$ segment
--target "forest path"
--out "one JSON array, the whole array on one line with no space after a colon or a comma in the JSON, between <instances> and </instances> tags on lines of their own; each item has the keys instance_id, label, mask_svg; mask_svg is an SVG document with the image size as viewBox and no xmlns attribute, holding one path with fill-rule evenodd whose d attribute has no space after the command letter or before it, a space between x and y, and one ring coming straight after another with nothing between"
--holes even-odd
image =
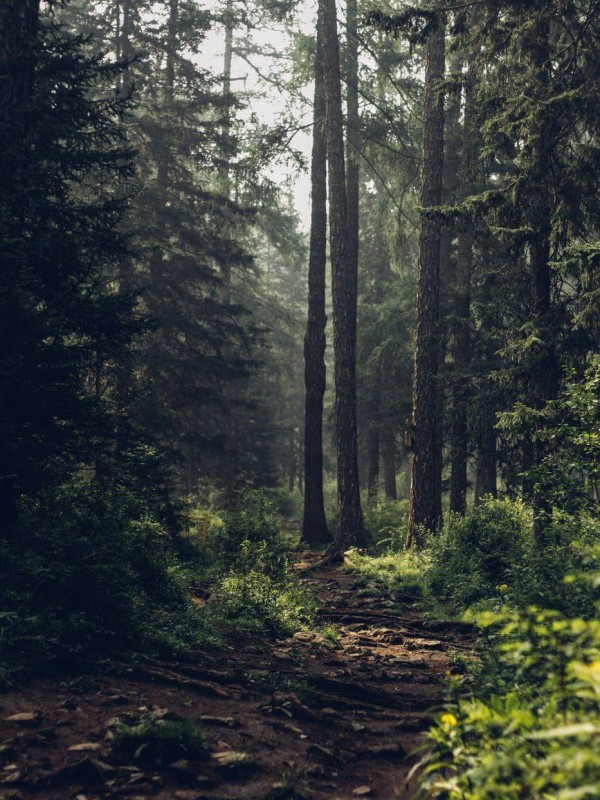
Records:
<instances>
[{"instance_id":1,"label":"forest path","mask_svg":"<svg viewBox=\"0 0 600 800\"><path fill-rule=\"evenodd\" d=\"M46 800L120 798L131 800L288 800L371 797L386 800L410 797L414 788L405 782L414 759L410 754L421 742L421 733L431 722L429 710L444 701L444 676L452 661L452 649L469 649L474 637L464 626L427 621L409 603L399 603L373 584L368 597L352 586L356 577L330 565L300 574L322 601L321 624L335 624L341 637L336 644L316 633L303 633L274 643L236 636L224 650L199 654L195 663L145 661L137 666L113 665L109 675L68 681L46 680L0 696L0 800ZM197 722L205 732L211 752L194 758L176 750L160 762L145 759L143 753L132 763L116 757L109 742L117 718L131 725L150 712L159 718L181 718Z\"/></svg>"}]
</instances>

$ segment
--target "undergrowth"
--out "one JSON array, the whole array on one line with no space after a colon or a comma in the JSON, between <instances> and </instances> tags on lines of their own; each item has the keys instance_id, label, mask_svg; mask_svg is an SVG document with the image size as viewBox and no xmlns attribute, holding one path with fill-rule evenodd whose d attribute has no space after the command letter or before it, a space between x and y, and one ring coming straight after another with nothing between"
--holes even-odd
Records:
<instances>
[{"instance_id":1,"label":"undergrowth","mask_svg":"<svg viewBox=\"0 0 600 800\"><path fill-rule=\"evenodd\" d=\"M183 655L190 650L219 644L228 628L266 635L286 635L312 624L316 610L315 599L297 583L290 568L291 546L289 537L282 536L274 508L262 492L244 492L232 508L222 513L212 507L187 509L184 536L177 538L168 533L126 489L84 481L22 503L18 535L0 542L0 686L24 677L91 666L99 660L112 657L126 658L140 652L156 655ZM211 594L207 603L194 603L192 595L208 584Z\"/></svg>"},{"instance_id":2,"label":"undergrowth","mask_svg":"<svg viewBox=\"0 0 600 800\"><path fill-rule=\"evenodd\" d=\"M592 800L600 795L600 622L534 606L523 609L482 612L472 618L487 634L487 646L482 650L483 662L473 685L454 683L453 698L428 734L427 753L421 764L424 771L419 797L451 800L494 800L498 798L544 800L551 797L560 800Z\"/></svg>"}]
</instances>

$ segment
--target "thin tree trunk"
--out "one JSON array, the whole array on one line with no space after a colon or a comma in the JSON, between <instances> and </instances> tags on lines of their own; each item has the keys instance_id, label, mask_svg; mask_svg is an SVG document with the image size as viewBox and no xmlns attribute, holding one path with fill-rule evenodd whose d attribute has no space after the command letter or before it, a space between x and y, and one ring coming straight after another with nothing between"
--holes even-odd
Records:
<instances>
[{"instance_id":1,"label":"thin tree trunk","mask_svg":"<svg viewBox=\"0 0 600 800\"><path fill-rule=\"evenodd\" d=\"M31 97L35 72L35 54L38 32L40 0L4 0L0 15L0 64L5 74L0 84L0 157L0 208L19 184L21 167L26 163L27 156L24 144L27 140L27 115L22 113ZM14 535L18 519L18 500L22 476L14 473L20 444L13 431L7 429L0 450L0 538Z\"/></svg>"},{"instance_id":2,"label":"thin tree trunk","mask_svg":"<svg viewBox=\"0 0 600 800\"><path fill-rule=\"evenodd\" d=\"M304 468L305 484L303 526L302 531L304 540L310 545L317 545L329 540L329 535L324 508L323 487L323 401L326 385L325 347L326 307L325 303L327 212L327 175L325 129L326 113L322 42L322 26L319 12L317 24L317 38L315 58L315 75L313 137L311 169L311 222L308 279L308 315L304 346L305 368L305 391Z\"/></svg>"},{"instance_id":3,"label":"thin tree trunk","mask_svg":"<svg viewBox=\"0 0 600 800\"><path fill-rule=\"evenodd\" d=\"M451 446L450 511L462 514L466 511L468 452L468 420L467 411L470 392L470 377L468 373L471 358L470 323L471 279L473 256L473 243L471 233L463 228L458 235L457 262L455 297L454 376L452 392ZM468 69L465 84L465 104L463 130L463 175L461 197L463 201L474 193L475 187L476 152L473 121L474 70L471 64Z\"/></svg>"},{"instance_id":4,"label":"thin tree trunk","mask_svg":"<svg viewBox=\"0 0 600 800\"><path fill-rule=\"evenodd\" d=\"M420 223L416 317L416 336L413 395L413 457L407 546L420 545L422 541L422 529L435 530L438 522L434 491L435 471L435 420L439 347L438 342L441 221L428 216L426 209L440 204L442 197L444 126L444 102L441 87L445 70L445 28L442 14L428 39L425 80L423 155L424 160L420 201L422 209Z\"/></svg>"},{"instance_id":5,"label":"thin tree trunk","mask_svg":"<svg viewBox=\"0 0 600 800\"><path fill-rule=\"evenodd\" d=\"M487 496L497 497L497 438L495 429L496 415L495 404L490 402L491 391L487 388L479 395L475 416L478 426L476 458L475 505L480 505L482 499ZM491 315L487 310L482 322L482 332L485 338L484 353L487 372L494 370L496 357L495 353L496 347L490 338L490 330L493 325L492 318L493 310ZM488 276L484 283L482 295L482 304L485 309L489 309L494 292L493 277Z\"/></svg>"},{"instance_id":6,"label":"thin tree trunk","mask_svg":"<svg viewBox=\"0 0 600 800\"><path fill-rule=\"evenodd\" d=\"M295 439L295 431L293 426L290 426L288 442L288 491L291 493L294 489L296 473L296 466Z\"/></svg>"},{"instance_id":7,"label":"thin tree trunk","mask_svg":"<svg viewBox=\"0 0 600 800\"><path fill-rule=\"evenodd\" d=\"M381 423L381 371L378 367L376 382L373 392L371 411L367 433L367 497L369 505L373 505L377 503L379 485L380 457Z\"/></svg>"},{"instance_id":8,"label":"thin tree trunk","mask_svg":"<svg viewBox=\"0 0 600 800\"><path fill-rule=\"evenodd\" d=\"M348 223L348 254L350 263L349 280L350 301L353 306L357 306L358 263L359 257L359 226L360 222L359 187L360 176L359 159L360 137L358 70L357 2L357 0L346 0L346 28L347 38L346 63L347 107L346 134L347 139L346 152L346 180ZM354 324L353 334L356 339L356 313L351 317Z\"/></svg>"},{"instance_id":9,"label":"thin tree trunk","mask_svg":"<svg viewBox=\"0 0 600 800\"><path fill-rule=\"evenodd\" d=\"M0 107L6 116L2 124L10 122L15 109L30 97L33 83L35 48L38 31L40 0L4 0L0 16L0 61L5 71L5 78L0 84Z\"/></svg>"},{"instance_id":10,"label":"thin tree trunk","mask_svg":"<svg viewBox=\"0 0 600 800\"><path fill-rule=\"evenodd\" d=\"M320 0L323 25L323 41L327 120L327 140L329 195L330 238L334 334L338 497L338 519L334 548L338 553L350 545L364 546L365 535L360 496L358 473L356 373L356 290L356 276L352 274L352 267L348 247L348 214L346 193L339 51L335 0Z\"/></svg>"},{"instance_id":11,"label":"thin tree trunk","mask_svg":"<svg viewBox=\"0 0 600 800\"><path fill-rule=\"evenodd\" d=\"M537 135L533 146L532 161L533 172L538 178L540 184L530 223L534 232L529 243L530 267L533 280L533 302L532 315L541 346L534 369L533 381L535 387L534 404L538 409L556 396L558 389L558 367L555 349L554 333L551 329L551 278L550 255L551 221L553 209L551 188L548 184L548 172L552 159L555 121L551 110L544 104L537 115ZM550 44L550 22L545 18L539 25L537 46L532 50L531 57L539 75L540 98L543 103L547 100L551 78ZM545 545L545 532L553 510L545 497L543 488L534 481L533 492L533 525L534 535L539 546ZM533 466L540 467L546 452L546 444L538 439L532 445Z\"/></svg>"},{"instance_id":12,"label":"thin tree trunk","mask_svg":"<svg viewBox=\"0 0 600 800\"><path fill-rule=\"evenodd\" d=\"M439 354L435 419L434 492L435 519L440 526L443 521L442 507L443 487L444 453L446 441L445 412L450 378L450 369L446 359L450 331L447 317L451 310L451 288L455 280L456 260L454 249L455 230L453 222L446 222L442 225L440 247L440 258L439 321L438 334ZM457 201L459 186L459 157L461 141L459 130L460 126L460 94L456 91L449 95L444 122L444 157L442 187L442 202L448 205L454 205ZM460 52L452 53L449 70L454 77L462 74L463 58Z\"/></svg>"},{"instance_id":13,"label":"thin tree trunk","mask_svg":"<svg viewBox=\"0 0 600 800\"><path fill-rule=\"evenodd\" d=\"M233 55L233 39L234 23L233 6L234 0L227 0L225 12L225 39L223 73L223 94L226 100L230 97L231 91L232 59ZM220 265L222 282L220 294L222 302L227 305L231 302L231 263L225 258ZM223 180L223 191L228 200L231 195L231 185L230 174L231 170L229 153L227 149L224 155L222 172ZM228 148L232 125L230 108L226 108L224 115L224 120L222 128L222 133L226 148Z\"/></svg>"},{"instance_id":14,"label":"thin tree trunk","mask_svg":"<svg viewBox=\"0 0 600 800\"><path fill-rule=\"evenodd\" d=\"M482 426L478 442L476 466L475 493L475 506L479 505L484 497L488 496L497 497L497 480L496 433L494 428L495 414L488 412Z\"/></svg>"},{"instance_id":15,"label":"thin tree trunk","mask_svg":"<svg viewBox=\"0 0 600 800\"><path fill-rule=\"evenodd\" d=\"M389 425L385 425L382 429L381 438L381 447L384 478L384 488L386 500L397 500L396 469L396 449L395 436L393 426Z\"/></svg>"}]
</instances>

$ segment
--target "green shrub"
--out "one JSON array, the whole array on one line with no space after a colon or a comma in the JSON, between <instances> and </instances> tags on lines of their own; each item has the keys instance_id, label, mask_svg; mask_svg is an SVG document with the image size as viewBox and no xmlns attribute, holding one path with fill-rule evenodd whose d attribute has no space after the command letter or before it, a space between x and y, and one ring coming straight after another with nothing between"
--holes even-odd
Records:
<instances>
[{"instance_id":1,"label":"green shrub","mask_svg":"<svg viewBox=\"0 0 600 800\"><path fill-rule=\"evenodd\" d=\"M392 593L419 598L427 591L427 576L431 563L431 554L429 550L420 551L415 549L393 552L378 556L371 556L361 555L356 551L352 551L347 555L348 568L357 573L368 582L379 584Z\"/></svg>"},{"instance_id":2,"label":"green shrub","mask_svg":"<svg viewBox=\"0 0 600 800\"><path fill-rule=\"evenodd\" d=\"M475 691L458 690L458 697L441 715L428 735L430 747L420 793L421 797L451 800L495 800L500 797L507 800L592 799L600 794L600 621L569 617L558 612L531 608L520 612L487 613L477 617L479 625L492 631L489 647Z\"/></svg>"},{"instance_id":3,"label":"green shrub","mask_svg":"<svg viewBox=\"0 0 600 800\"><path fill-rule=\"evenodd\" d=\"M13 670L26 669L33 671L48 667L49 661L67 667L98 657L144 648L160 648L172 641L172 627L185 617L188 630L192 633L194 612L179 573L170 538L157 523L145 515L143 507L124 490L92 484L63 487L51 495L31 500L22 507L18 536L0 543L0 657L7 678ZM199 636L203 625L198 618L197 629Z\"/></svg>"},{"instance_id":4,"label":"green shrub","mask_svg":"<svg viewBox=\"0 0 600 800\"><path fill-rule=\"evenodd\" d=\"M392 500L387 499L379 501L376 505L366 505L364 513L365 525L373 542L373 552L401 551L405 547L409 503L408 500Z\"/></svg>"},{"instance_id":5,"label":"green shrub","mask_svg":"<svg viewBox=\"0 0 600 800\"><path fill-rule=\"evenodd\" d=\"M546 545L542 551L532 543L525 561L514 568L512 578L511 597L521 608L533 603L546 608L559 610L572 616L592 617L596 611L595 603L598 593L591 581L573 580L575 576L592 572L600 568L600 520L584 512L573 516L555 510L552 521L546 532Z\"/></svg>"},{"instance_id":6,"label":"green shrub","mask_svg":"<svg viewBox=\"0 0 600 800\"><path fill-rule=\"evenodd\" d=\"M243 630L278 635L287 635L303 628L313 621L316 611L315 597L300 587L286 562L274 562L267 542L243 541L241 545L235 564L220 580L216 588L213 604L216 612L223 620Z\"/></svg>"},{"instance_id":7,"label":"green shrub","mask_svg":"<svg viewBox=\"0 0 600 800\"><path fill-rule=\"evenodd\" d=\"M127 763L134 763L146 768L165 766L184 758L192 762L205 759L207 753L206 742L201 730L191 722L177 718L158 718L151 713L144 716L132 726L120 722L116 727L112 741L112 751L117 758Z\"/></svg>"},{"instance_id":8,"label":"green shrub","mask_svg":"<svg viewBox=\"0 0 600 800\"><path fill-rule=\"evenodd\" d=\"M474 508L463 517L452 516L439 536L432 538L432 565L429 577L430 590L436 598L450 602L458 608L463 608L481 599L498 596L497 586L511 583L515 568L524 563L531 550L531 524L530 513L522 502L488 498L485 502Z\"/></svg>"},{"instance_id":9,"label":"green shrub","mask_svg":"<svg viewBox=\"0 0 600 800\"><path fill-rule=\"evenodd\" d=\"M285 544L280 534L279 523L272 504L263 491L247 490L240 493L233 508L222 513L223 525L216 528L208 541L215 567L223 573L231 569L242 570L246 569L244 562L257 557L260 561L260 569L268 573L279 574L286 567L287 555ZM245 542L250 543L243 548Z\"/></svg>"},{"instance_id":10,"label":"green shrub","mask_svg":"<svg viewBox=\"0 0 600 800\"><path fill-rule=\"evenodd\" d=\"M280 487L268 490L268 497L276 513L285 519L301 519L303 512L303 498L298 489L294 489L291 493L286 487Z\"/></svg>"}]
</instances>

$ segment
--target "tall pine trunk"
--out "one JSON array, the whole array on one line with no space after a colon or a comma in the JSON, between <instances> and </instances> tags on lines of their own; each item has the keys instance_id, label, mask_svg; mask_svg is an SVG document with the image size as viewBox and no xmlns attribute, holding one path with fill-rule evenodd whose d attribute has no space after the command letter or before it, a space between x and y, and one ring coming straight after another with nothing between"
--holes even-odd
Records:
<instances>
[{"instance_id":1,"label":"tall pine trunk","mask_svg":"<svg viewBox=\"0 0 600 800\"><path fill-rule=\"evenodd\" d=\"M40 0L4 0L0 14L0 64L5 74L0 84L0 213L13 192L19 191L21 169L27 161L27 114L23 113L32 94L35 68L35 53L38 31ZM13 535L17 523L20 476L15 474L15 462L20 444L8 429L0 448L0 537Z\"/></svg>"},{"instance_id":2,"label":"tall pine trunk","mask_svg":"<svg viewBox=\"0 0 600 800\"><path fill-rule=\"evenodd\" d=\"M397 500L396 467L396 447L394 427L388 420L388 423L382 426L380 445L382 460L384 483L384 489L386 500Z\"/></svg>"},{"instance_id":3,"label":"tall pine trunk","mask_svg":"<svg viewBox=\"0 0 600 800\"><path fill-rule=\"evenodd\" d=\"M373 505L377 502L379 486L381 431L381 385L382 381L381 366L378 364L373 392L370 417L366 436L367 454L367 497L369 505Z\"/></svg>"},{"instance_id":4,"label":"tall pine trunk","mask_svg":"<svg viewBox=\"0 0 600 800\"><path fill-rule=\"evenodd\" d=\"M334 549L339 553L348 545L365 545L365 535L360 497L358 472L356 373L356 275L352 275L352 265L349 249L348 220L341 91L339 45L337 29L335 0L320 0L323 28L324 67L327 117L326 133L328 164L330 244L332 272L332 286L334 337L338 492L338 518Z\"/></svg>"},{"instance_id":5,"label":"tall pine trunk","mask_svg":"<svg viewBox=\"0 0 600 800\"><path fill-rule=\"evenodd\" d=\"M533 232L529 242L529 258L533 287L533 299L532 316L537 337L540 343L533 368L533 383L535 390L533 405L540 410L548 400L555 398L558 390L558 362L556 353L555 334L551 317L551 236L553 205L550 177L556 131L556 121L551 108L547 104L551 84L550 35L550 22L546 15L537 24L535 45L530 54L536 73L540 105L536 120L532 149L530 179L538 188L530 212L529 224ZM534 535L539 546L545 545L545 532L551 517L551 507L538 483L533 480L533 523ZM532 459L534 467L540 467L546 453L546 443L538 439L532 443Z\"/></svg>"},{"instance_id":6,"label":"tall pine trunk","mask_svg":"<svg viewBox=\"0 0 600 800\"><path fill-rule=\"evenodd\" d=\"M18 106L27 101L31 94L34 72L34 56L38 30L40 0L3 0L3 7L0 13L0 61L5 71L5 77L0 83L0 108L3 115L3 126L8 122ZM17 122L16 118L12 121Z\"/></svg>"},{"instance_id":7,"label":"tall pine trunk","mask_svg":"<svg viewBox=\"0 0 600 800\"><path fill-rule=\"evenodd\" d=\"M315 79L313 121L313 137L311 171L311 222L308 279L308 315L304 346L305 368L304 492L303 538L308 544L317 545L327 541L329 536L324 508L323 487L323 401L326 385L325 346L326 309L325 300L326 272L327 201L327 168L325 132L326 112L321 15L319 11L317 26L317 37L315 59Z\"/></svg>"},{"instance_id":8,"label":"tall pine trunk","mask_svg":"<svg viewBox=\"0 0 600 800\"><path fill-rule=\"evenodd\" d=\"M231 91L232 63L233 55L234 9L234 0L227 0L224 19L225 25L225 39L223 69L223 95L226 102L230 99ZM229 149L229 140L231 135L232 121L230 108L226 107L224 111L222 133L225 149L223 156L222 178L224 195L228 200L231 196L231 169ZM222 302L227 305L231 302L232 280L230 261L225 257L220 264L221 278L222 283L220 293Z\"/></svg>"},{"instance_id":9,"label":"tall pine trunk","mask_svg":"<svg viewBox=\"0 0 600 800\"><path fill-rule=\"evenodd\" d=\"M435 530L438 523L435 493L436 402L439 348L439 301L441 224L440 219L429 217L427 209L441 204L444 151L444 100L441 86L445 70L445 27L441 13L427 41L424 108L423 165L420 205L422 209L420 221L416 315L416 333L413 394L413 452L408 537L407 546L420 545L422 529Z\"/></svg>"},{"instance_id":10,"label":"tall pine trunk","mask_svg":"<svg viewBox=\"0 0 600 800\"><path fill-rule=\"evenodd\" d=\"M450 510L461 514L465 512L468 480L468 420L467 411L470 392L470 377L468 373L471 357L470 324L471 278L473 258L473 244L471 232L463 227L458 233L457 262L455 287L454 316L455 322L453 354L454 370L452 390L451 444ZM474 69L470 64L465 81L465 98L463 132L463 160L460 198L462 202L476 191L474 177L476 162L475 132L473 122Z\"/></svg>"},{"instance_id":11,"label":"tall pine trunk","mask_svg":"<svg viewBox=\"0 0 600 800\"><path fill-rule=\"evenodd\" d=\"M347 143L346 150L346 175L348 230L348 254L350 263L349 278L350 282L349 289L351 295L350 302L357 306L360 208L359 203L359 182L360 178L359 159L360 136L359 127L358 59L357 16L357 0L347 0L347 17L346 21L347 35L346 62L347 109L346 132ZM354 326L354 336L356 339L356 312L352 319Z\"/></svg>"},{"instance_id":12,"label":"tall pine trunk","mask_svg":"<svg viewBox=\"0 0 600 800\"><path fill-rule=\"evenodd\" d=\"M489 385L490 379L488 374L497 367L496 346L491 337L491 330L493 326L494 307L490 308L494 294L494 277L489 275L485 279L482 290L481 305L486 310L482 320L481 329L484 339L484 355L485 369L488 375L483 387L479 389L479 395L476 402L474 417L477 424L475 493L474 504L479 505L484 497L489 496L497 497L497 437L495 429L496 417L496 406Z\"/></svg>"}]
</instances>

